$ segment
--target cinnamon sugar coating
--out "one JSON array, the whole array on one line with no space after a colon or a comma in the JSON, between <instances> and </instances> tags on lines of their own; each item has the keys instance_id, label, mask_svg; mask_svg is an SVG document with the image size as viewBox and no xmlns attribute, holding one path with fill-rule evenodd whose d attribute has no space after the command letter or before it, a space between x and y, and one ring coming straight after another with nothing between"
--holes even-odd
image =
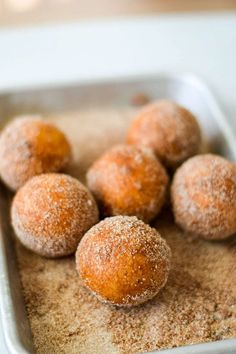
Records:
<instances>
[{"instance_id":1,"label":"cinnamon sugar coating","mask_svg":"<svg viewBox=\"0 0 236 354\"><path fill-rule=\"evenodd\" d=\"M101 301L120 306L128 306L141 304L154 297L165 284L167 280L170 267L170 260L171 254L170 249L165 240L161 238L158 232L140 220L136 217L124 216L109 217L93 227L86 233L78 247L76 254L76 263L78 272L85 286L89 288Z\"/></svg>"},{"instance_id":2,"label":"cinnamon sugar coating","mask_svg":"<svg viewBox=\"0 0 236 354\"><path fill-rule=\"evenodd\" d=\"M192 113L183 107L173 102L165 100L160 100L145 106L138 114L131 124L127 136L127 143L151 148L164 164L168 167L175 168L188 158L198 153L201 148L201 133L200 128L196 119Z\"/></svg>"},{"instance_id":3,"label":"cinnamon sugar coating","mask_svg":"<svg viewBox=\"0 0 236 354\"><path fill-rule=\"evenodd\" d=\"M95 196L102 211L105 216L120 215L134 215L147 222L153 219L159 212L165 200L167 186L168 184L168 177L164 168L154 155L151 150L127 145L117 145L106 152L97 160L93 164L88 171L87 176L87 183L89 188Z\"/></svg>"},{"instance_id":4,"label":"cinnamon sugar coating","mask_svg":"<svg viewBox=\"0 0 236 354\"><path fill-rule=\"evenodd\" d=\"M19 239L26 247L34 252L46 257L58 257L68 255L75 251L80 240L87 230L98 221L98 212L96 204L91 194L84 185L74 178L67 175L52 173L33 177L22 187L18 191L13 200L11 211L12 224L16 234Z\"/></svg>"},{"instance_id":5,"label":"cinnamon sugar coating","mask_svg":"<svg viewBox=\"0 0 236 354\"><path fill-rule=\"evenodd\" d=\"M207 239L224 239L236 232L236 170L233 164L222 157L211 154L206 154L193 157L184 163L177 171L174 177L171 189L171 194L175 219L177 223L184 229L197 234Z\"/></svg>"},{"instance_id":6,"label":"cinnamon sugar coating","mask_svg":"<svg viewBox=\"0 0 236 354\"><path fill-rule=\"evenodd\" d=\"M158 231L166 239L172 250L171 269L166 285L153 299L140 306L129 308L119 308L102 303L89 291L83 285L74 267L74 257L67 257L59 261L38 257L16 241L17 256L27 311L31 328L36 354L68 353L73 354L84 353L89 354L142 353L188 345L232 338L236 338L236 266L235 262L236 250L236 238L230 238L221 242L206 242L200 237L185 232L174 224L172 217L166 210L160 216L156 224ZM133 115L133 110L125 107L94 107L51 115L50 120L57 123L70 139L75 154L73 174L84 181L84 174L90 164L107 149L123 140L129 122ZM93 142L88 145L88 140Z\"/></svg>"},{"instance_id":7,"label":"cinnamon sugar coating","mask_svg":"<svg viewBox=\"0 0 236 354\"><path fill-rule=\"evenodd\" d=\"M51 124L42 120L37 116L29 116L25 117L19 117L8 124L1 133L0 138L0 174L1 178L8 187L13 190L16 190L22 186L27 180L36 175L49 172L56 172L64 168L68 163L71 157L71 147L66 137L58 128Z\"/></svg>"}]
</instances>

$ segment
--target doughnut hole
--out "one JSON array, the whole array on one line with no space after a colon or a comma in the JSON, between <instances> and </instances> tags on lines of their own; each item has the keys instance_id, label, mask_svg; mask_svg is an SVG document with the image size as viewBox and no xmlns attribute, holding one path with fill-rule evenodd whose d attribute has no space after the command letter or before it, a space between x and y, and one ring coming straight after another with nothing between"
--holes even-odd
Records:
<instances>
[{"instance_id":1,"label":"doughnut hole","mask_svg":"<svg viewBox=\"0 0 236 354\"><path fill-rule=\"evenodd\" d=\"M166 242L159 234L156 230L135 217L125 216L116 216L107 218L90 229L85 235L78 247L76 254L76 266L79 274L85 286L91 290L101 301L120 306L127 306L138 305L147 301L154 297L166 283L170 267L171 252Z\"/></svg>"},{"instance_id":2,"label":"doughnut hole","mask_svg":"<svg viewBox=\"0 0 236 354\"><path fill-rule=\"evenodd\" d=\"M236 232L236 171L235 166L224 158L213 154L206 154L193 157L187 161L176 171L171 189L171 197L175 219L177 224L185 230L199 235L206 239L218 240L226 238Z\"/></svg>"},{"instance_id":3,"label":"doughnut hole","mask_svg":"<svg viewBox=\"0 0 236 354\"><path fill-rule=\"evenodd\" d=\"M98 221L98 210L95 201L91 194L85 186L77 180L67 175L52 173L35 176L19 189L14 198L11 209L11 218L13 227L16 235L21 242L25 247L42 256L55 258L54 257L65 256L74 253L81 238L88 229Z\"/></svg>"},{"instance_id":4,"label":"doughnut hole","mask_svg":"<svg viewBox=\"0 0 236 354\"><path fill-rule=\"evenodd\" d=\"M157 157L170 169L175 169L188 158L199 153L202 147L202 141L200 128L197 120L191 112L185 108L173 102L165 100L160 100L144 107L138 114L131 124L127 136L127 143L139 146L144 146L153 149Z\"/></svg>"},{"instance_id":5,"label":"doughnut hole","mask_svg":"<svg viewBox=\"0 0 236 354\"><path fill-rule=\"evenodd\" d=\"M65 135L55 126L36 117L32 117L21 117L14 120L5 127L1 133L0 138L0 176L4 183L12 190L17 190L28 180L32 177L43 173L60 171L68 164L71 158L71 147Z\"/></svg>"},{"instance_id":6,"label":"doughnut hole","mask_svg":"<svg viewBox=\"0 0 236 354\"><path fill-rule=\"evenodd\" d=\"M101 209L103 215L107 216L122 215L134 215L146 222L150 221L157 216L163 205L165 200L168 181L168 177L164 168L154 155L151 150L127 145L119 145L112 148L99 158L90 168L87 174L87 185L94 195Z\"/></svg>"}]
</instances>

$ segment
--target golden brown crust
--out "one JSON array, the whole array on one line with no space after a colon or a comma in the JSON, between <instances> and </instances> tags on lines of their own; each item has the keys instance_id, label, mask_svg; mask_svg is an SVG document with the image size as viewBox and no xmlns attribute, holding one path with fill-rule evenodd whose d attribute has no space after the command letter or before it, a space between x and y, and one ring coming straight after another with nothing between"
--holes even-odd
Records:
<instances>
[{"instance_id":1,"label":"golden brown crust","mask_svg":"<svg viewBox=\"0 0 236 354\"><path fill-rule=\"evenodd\" d=\"M200 128L196 119L191 112L173 102L165 100L161 100L148 105L143 108L131 124L127 136L127 143L151 148L164 164L168 167L175 168L188 158L198 153L201 147L201 135Z\"/></svg>"},{"instance_id":2,"label":"golden brown crust","mask_svg":"<svg viewBox=\"0 0 236 354\"><path fill-rule=\"evenodd\" d=\"M115 215L134 215L147 222L154 218L160 210L165 200L168 177L164 168L149 149L144 149L133 146L123 145L119 145L112 148L98 159L91 167L87 174L87 181L89 188L93 193L98 202L101 207L102 211L106 216Z\"/></svg>"},{"instance_id":3,"label":"golden brown crust","mask_svg":"<svg viewBox=\"0 0 236 354\"><path fill-rule=\"evenodd\" d=\"M77 180L67 175L52 173L34 177L21 187L15 196L12 205L11 212L12 224L16 234L22 243L31 250L43 256L50 257L59 257L74 253L81 238L88 229L98 221L98 212L96 204L91 194L86 187Z\"/></svg>"},{"instance_id":4,"label":"golden brown crust","mask_svg":"<svg viewBox=\"0 0 236 354\"><path fill-rule=\"evenodd\" d=\"M71 148L69 143L64 134L57 128L51 124L40 119L40 117L34 117L20 117L14 120L7 125L2 132L0 138L0 175L5 184L12 190L16 190L22 186L27 180L36 175L49 172L56 172L64 168L71 158Z\"/></svg>"},{"instance_id":5,"label":"golden brown crust","mask_svg":"<svg viewBox=\"0 0 236 354\"><path fill-rule=\"evenodd\" d=\"M83 238L76 253L76 263L79 274L85 285L102 301L121 306L128 306L140 304L154 297L165 284L168 276L170 265L170 250L164 239L162 239L158 232L135 217L124 216L109 217L90 229Z\"/></svg>"},{"instance_id":6,"label":"golden brown crust","mask_svg":"<svg viewBox=\"0 0 236 354\"><path fill-rule=\"evenodd\" d=\"M236 171L234 165L225 159L219 156L211 154L206 154L193 157L184 163L177 171L174 177L171 189L171 194L175 219L177 223L185 230L198 234L207 239L223 239L231 235L236 232Z\"/></svg>"}]
</instances>

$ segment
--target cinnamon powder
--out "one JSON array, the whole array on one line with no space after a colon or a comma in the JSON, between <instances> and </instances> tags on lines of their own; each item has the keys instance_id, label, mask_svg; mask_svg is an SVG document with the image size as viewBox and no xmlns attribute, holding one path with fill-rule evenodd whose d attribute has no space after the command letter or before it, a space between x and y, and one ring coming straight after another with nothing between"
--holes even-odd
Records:
<instances>
[{"instance_id":1,"label":"cinnamon powder","mask_svg":"<svg viewBox=\"0 0 236 354\"><path fill-rule=\"evenodd\" d=\"M129 309L116 308L99 302L90 292L83 287L76 272L74 257L52 260L42 258L30 252L17 242L17 253L24 294L36 352L48 354L59 353L103 354L110 353L134 353L222 339L236 337L236 244L235 237L223 242L208 242L187 234L180 230L174 223L170 211L166 208L154 224L170 246L173 254L170 276L164 289L152 300L143 305ZM74 161L67 172L84 181L85 172L94 159L112 145L121 142L124 138L128 123L132 115L130 110L117 110L106 109L75 112L48 118L63 129L72 142L74 151Z\"/></svg>"}]
</instances>

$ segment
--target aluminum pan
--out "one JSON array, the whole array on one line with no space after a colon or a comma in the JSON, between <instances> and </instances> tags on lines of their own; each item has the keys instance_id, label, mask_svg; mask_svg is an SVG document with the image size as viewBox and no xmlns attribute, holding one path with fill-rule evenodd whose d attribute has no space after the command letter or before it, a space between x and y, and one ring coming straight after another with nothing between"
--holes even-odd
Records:
<instances>
[{"instance_id":1,"label":"aluminum pan","mask_svg":"<svg viewBox=\"0 0 236 354\"><path fill-rule=\"evenodd\" d=\"M56 88L4 94L0 98L0 118L9 117L14 114L42 112L46 113L82 107L102 105L106 103L119 106L127 102L136 92L145 92L151 99L166 98L174 100L188 107L199 117L204 130L217 148L218 152L236 162L236 152L235 137L215 99L205 84L195 76L190 74L183 75L161 75L154 78L141 78L129 80L124 79L97 83L92 83L70 87ZM17 265L12 233L9 224L8 209L8 194L2 186L0 192L0 217L1 221L0 234L0 307L3 330L5 339L9 352L14 354L33 353L32 338L25 308ZM236 339L225 340L182 347L159 351L158 353L173 354L217 354L236 353Z\"/></svg>"}]
</instances>

